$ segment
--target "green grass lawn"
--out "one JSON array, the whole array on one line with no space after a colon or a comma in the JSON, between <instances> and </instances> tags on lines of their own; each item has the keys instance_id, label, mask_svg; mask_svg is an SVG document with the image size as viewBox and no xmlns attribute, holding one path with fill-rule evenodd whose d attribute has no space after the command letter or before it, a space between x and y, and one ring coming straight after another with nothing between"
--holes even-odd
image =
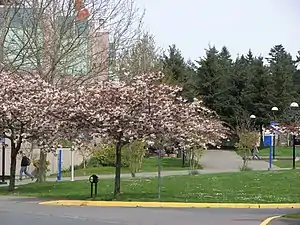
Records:
<instances>
[{"instance_id":1,"label":"green grass lawn","mask_svg":"<svg viewBox=\"0 0 300 225\"><path fill-rule=\"evenodd\" d=\"M288 214L283 216L285 218L297 219L300 219L300 214Z\"/></svg>"},{"instance_id":2,"label":"green grass lawn","mask_svg":"<svg viewBox=\"0 0 300 225\"><path fill-rule=\"evenodd\" d=\"M275 156L282 157L293 157L293 148L291 147L277 147L276 145L275 150ZM259 154L262 156L269 156L270 152L270 147L265 147L259 151ZM296 155L300 156L300 147L298 146L296 146Z\"/></svg>"},{"instance_id":3,"label":"green grass lawn","mask_svg":"<svg viewBox=\"0 0 300 225\"><path fill-rule=\"evenodd\" d=\"M292 151L292 147L276 147L275 150L276 153L275 158L277 157L277 160L272 162L274 163L273 164L279 167L284 168L292 168L293 163L292 160L292 156L293 152ZM259 153L261 157L269 157L269 154L270 148L268 147L261 149ZM296 147L296 154L299 158L300 151L300 147ZM296 166L300 166L300 164L297 160L296 162ZM289 158L291 159L280 159L280 157L284 157Z\"/></svg>"},{"instance_id":4,"label":"green grass lawn","mask_svg":"<svg viewBox=\"0 0 300 225\"><path fill-rule=\"evenodd\" d=\"M300 185L300 170L290 170L288 171L272 171L260 172L254 171L230 173L193 175L166 177L162 177L162 186L161 201L192 202L226 202L249 203L300 203L300 193L299 189ZM34 183L18 187L15 191L14 195L33 196L49 199L77 199L81 200L89 198L90 188L90 184L86 181L76 181L74 182L52 182L38 184ZM157 178L151 179L129 179L121 181L121 193L117 200L130 201L157 201ZM112 200L113 180L100 180L97 200ZM0 195L13 194L7 192L6 188L0 188Z\"/></svg>"},{"instance_id":5,"label":"green grass lawn","mask_svg":"<svg viewBox=\"0 0 300 225\"><path fill-rule=\"evenodd\" d=\"M75 176L84 176L94 174L94 173L99 175L102 174L113 174L115 170L115 167L88 167L90 168L83 169L79 169L75 170ZM188 170L189 168L188 166L182 167L182 160L179 158L162 158L161 161L162 169L163 171L176 170ZM153 172L157 171L158 163L157 158L152 157L154 158L144 158L143 161L141 170L138 172ZM71 176L71 172L69 171L64 171L62 174L63 177L69 177ZM130 169L128 168L122 168L122 173L130 173ZM56 174L52 174L51 177L53 177L57 176Z\"/></svg>"},{"instance_id":6,"label":"green grass lawn","mask_svg":"<svg viewBox=\"0 0 300 225\"><path fill-rule=\"evenodd\" d=\"M293 166L293 161L291 160L275 160L277 161L273 161L273 164L279 167L284 168L292 168ZM300 166L300 162L298 161L296 161L296 167L299 167Z\"/></svg>"}]
</instances>

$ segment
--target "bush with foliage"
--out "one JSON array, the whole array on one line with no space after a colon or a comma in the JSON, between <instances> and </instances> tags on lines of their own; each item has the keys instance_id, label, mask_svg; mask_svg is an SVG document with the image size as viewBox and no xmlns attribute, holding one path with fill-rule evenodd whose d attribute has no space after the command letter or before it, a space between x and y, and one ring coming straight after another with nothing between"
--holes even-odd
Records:
<instances>
[{"instance_id":1,"label":"bush with foliage","mask_svg":"<svg viewBox=\"0 0 300 225\"><path fill-rule=\"evenodd\" d=\"M135 173L140 171L142 167L142 162L144 157L146 153L147 148L146 145L146 141L142 140L134 140L134 141L128 144L123 147L123 151L127 157L128 156L129 156L130 170L132 177L135 177Z\"/></svg>"},{"instance_id":2,"label":"bush with foliage","mask_svg":"<svg viewBox=\"0 0 300 225\"><path fill-rule=\"evenodd\" d=\"M103 166L110 166L114 167L115 166L116 156L116 149L115 144L102 144L100 145L95 147L93 154L88 163L88 165L92 167ZM122 151L122 155L121 164L122 167L129 167L130 163L130 159L129 155L126 151Z\"/></svg>"},{"instance_id":3,"label":"bush with foliage","mask_svg":"<svg viewBox=\"0 0 300 225\"><path fill-rule=\"evenodd\" d=\"M235 144L236 149L242 157L243 159L243 166L241 167L245 168L247 167L249 158L251 157L251 149L254 148L260 137L260 134L257 132L241 132L238 134L239 138L239 142Z\"/></svg>"},{"instance_id":4,"label":"bush with foliage","mask_svg":"<svg viewBox=\"0 0 300 225\"><path fill-rule=\"evenodd\" d=\"M203 155L204 151L204 148L199 146L195 146L186 149L186 153L189 157L189 162L191 171L195 171L202 168L200 164L200 159Z\"/></svg>"},{"instance_id":5,"label":"bush with foliage","mask_svg":"<svg viewBox=\"0 0 300 225\"><path fill-rule=\"evenodd\" d=\"M37 177L38 173L39 173L40 165L40 160L38 159L34 159L32 162L32 163L34 167L34 169L32 173L33 176ZM48 160L46 160L46 168L45 172L49 172L50 170L49 165L50 167L50 161Z\"/></svg>"}]
</instances>

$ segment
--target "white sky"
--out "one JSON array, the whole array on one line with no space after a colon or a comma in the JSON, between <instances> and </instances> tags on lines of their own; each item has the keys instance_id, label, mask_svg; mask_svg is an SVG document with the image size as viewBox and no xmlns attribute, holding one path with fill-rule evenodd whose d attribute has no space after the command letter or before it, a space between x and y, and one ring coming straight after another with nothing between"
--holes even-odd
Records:
<instances>
[{"instance_id":1,"label":"white sky","mask_svg":"<svg viewBox=\"0 0 300 225\"><path fill-rule=\"evenodd\" d=\"M226 45L234 57L239 53L246 53L250 47L255 55L260 55L267 56L270 48L277 44L282 44L294 57L300 49L300 0L203 0L136 0L140 8L146 8L145 27L156 37L156 41L159 46L165 48L174 43L181 50L185 58L195 60L204 55L204 50L209 45L214 45L219 49L224 45Z\"/></svg>"}]
</instances>

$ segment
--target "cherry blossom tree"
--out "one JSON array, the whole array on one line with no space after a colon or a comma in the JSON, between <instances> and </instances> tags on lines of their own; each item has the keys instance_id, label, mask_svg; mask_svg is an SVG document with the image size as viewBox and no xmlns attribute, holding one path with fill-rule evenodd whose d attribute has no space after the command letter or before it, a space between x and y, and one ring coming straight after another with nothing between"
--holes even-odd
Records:
<instances>
[{"instance_id":1,"label":"cherry blossom tree","mask_svg":"<svg viewBox=\"0 0 300 225\"><path fill-rule=\"evenodd\" d=\"M64 114L57 116L54 114L60 110L55 107L60 107L61 102L67 103L68 95L64 93L65 100L62 99L61 92L44 81L39 76L35 76L31 74L23 74L21 75L16 73L2 72L0 76L3 81L0 85L0 130L4 133L4 137L10 140L11 144L11 158L10 177L9 190L13 190L15 186L16 160L22 144L24 140L33 140L37 142L42 152L41 156L46 158L46 151L52 151L55 149L54 145L57 140L63 137L67 134L68 128L73 124L61 119Z\"/></svg>"},{"instance_id":2,"label":"cherry blossom tree","mask_svg":"<svg viewBox=\"0 0 300 225\"><path fill-rule=\"evenodd\" d=\"M70 120L75 121L81 121L84 126L91 132L98 133L104 141L113 141L116 145L116 169L115 196L120 192L121 157L121 148L127 143L134 139L143 138L145 126L142 121L146 121L147 116L143 111L143 106L142 104L143 96L137 96L137 89L131 85L130 86L125 83L112 83L106 82L95 86L87 88L84 92L84 98L80 98L75 107L74 112L70 114Z\"/></svg>"},{"instance_id":3,"label":"cherry blossom tree","mask_svg":"<svg viewBox=\"0 0 300 225\"><path fill-rule=\"evenodd\" d=\"M180 97L181 87L167 85L160 82L163 77L162 73L153 73L136 76L129 80L114 82L107 81L90 85L73 88L54 87L35 76L23 74L21 80L18 74L1 73L1 77L6 81L0 84L0 105L1 127L12 143L10 190L15 187L16 157L21 147L22 141L29 138L37 140L40 144L42 157L46 156L45 152L54 150L58 140L63 138L72 141L78 140L79 136L92 137L95 133L104 141L114 142L116 146L116 166L114 195L120 194L121 154L121 150L124 145L138 139L154 139L157 143L162 141L166 134L175 137L187 146L202 146L206 144L214 144L226 134L226 130L215 113L202 106L202 102L196 99L191 103L187 102Z\"/></svg>"},{"instance_id":4,"label":"cherry blossom tree","mask_svg":"<svg viewBox=\"0 0 300 225\"><path fill-rule=\"evenodd\" d=\"M157 141L161 140L164 135L170 133L175 136L190 144L199 144L210 143L214 144L214 141L220 139L225 132L225 130L215 114L202 106L200 101L189 103L183 101L179 98L181 89L180 87L167 85L158 81L164 76L160 73L151 73L132 77L129 82L120 82L104 82L80 90L81 94L74 101L73 107L68 116L70 121L79 121L80 126L83 126L91 132L99 134L103 140L113 141L116 145L116 169L114 195L120 194L121 154L121 150L124 145L136 139L147 138L151 138Z\"/></svg>"},{"instance_id":5,"label":"cherry blossom tree","mask_svg":"<svg viewBox=\"0 0 300 225\"><path fill-rule=\"evenodd\" d=\"M26 79L20 79L19 75L6 72L1 72L1 78L3 81L0 85L0 116L1 120L0 125L5 137L9 139L11 143L11 162L10 173L11 175L9 188L12 190L15 186L16 158L21 146L23 140L32 134L33 130L39 129L37 127L40 122L40 116L45 115L45 108L47 108L49 92L51 92L51 88L46 83L35 77L27 76L25 74Z\"/></svg>"}]
</instances>

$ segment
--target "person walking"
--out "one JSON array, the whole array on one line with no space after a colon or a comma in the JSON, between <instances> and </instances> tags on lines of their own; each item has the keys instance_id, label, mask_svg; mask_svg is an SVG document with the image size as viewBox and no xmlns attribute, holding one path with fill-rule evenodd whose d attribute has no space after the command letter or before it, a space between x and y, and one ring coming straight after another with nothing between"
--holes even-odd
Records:
<instances>
[{"instance_id":1,"label":"person walking","mask_svg":"<svg viewBox=\"0 0 300 225\"><path fill-rule=\"evenodd\" d=\"M259 151L257 146L255 145L251 151L252 153L253 159L261 160L261 157L259 155Z\"/></svg>"},{"instance_id":2,"label":"person walking","mask_svg":"<svg viewBox=\"0 0 300 225\"><path fill-rule=\"evenodd\" d=\"M27 176L31 178L33 180L34 180L34 176L28 172L28 167L31 163L30 159L25 155L23 155L21 162L20 177L20 182L22 179L23 173Z\"/></svg>"}]
</instances>

